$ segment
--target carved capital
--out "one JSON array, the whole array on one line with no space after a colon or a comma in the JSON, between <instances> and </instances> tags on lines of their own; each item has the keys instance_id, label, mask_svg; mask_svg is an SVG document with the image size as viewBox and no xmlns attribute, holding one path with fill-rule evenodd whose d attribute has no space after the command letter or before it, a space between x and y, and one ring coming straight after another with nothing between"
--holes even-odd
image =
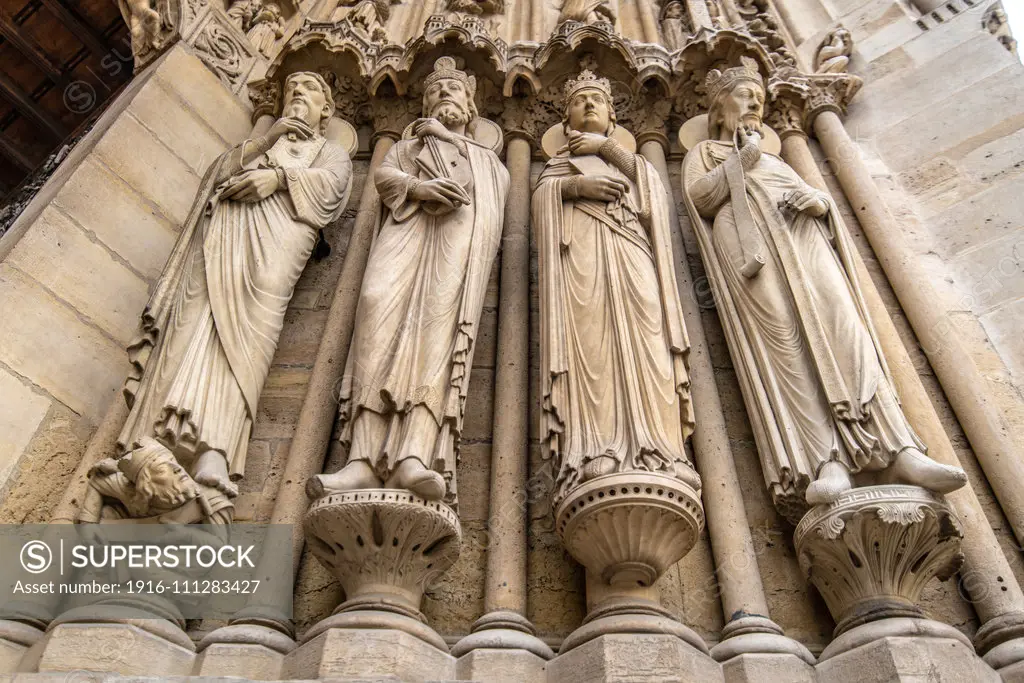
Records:
<instances>
[{"instance_id":1,"label":"carved capital","mask_svg":"<svg viewBox=\"0 0 1024 683\"><path fill-rule=\"evenodd\" d=\"M380 136L392 137L397 140L401 138L404 130L416 117L412 110L414 104L406 98L376 97L370 100L370 109L374 132L374 140Z\"/></svg>"},{"instance_id":2,"label":"carved capital","mask_svg":"<svg viewBox=\"0 0 1024 683\"><path fill-rule=\"evenodd\" d=\"M836 636L863 624L898 617L915 619L926 616L919 606L922 589L935 577L945 581L958 571L964 559L961 552L962 528L956 514L944 499L920 487L901 485L859 487L843 493L833 504L816 506L800 521L793 537L800 565L805 575L821 594L836 621Z\"/></svg>"},{"instance_id":3,"label":"carved capital","mask_svg":"<svg viewBox=\"0 0 1024 683\"><path fill-rule=\"evenodd\" d=\"M804 78L792 78L784 80L770 80L767 89L769 105L764 121L775 130L782 139L791 135L807 135L804 127L805 113L810 92L810 86Z\"/></svg>"},{"instance_id":4,"label":"carved capital","mask_svg":"<svg viewBox=\"0 0 1024 683\"><path fill-rule=\"evenodd\" d=\"M666 97L662 97L649 93L645 93L631 100L620 114L620 123L633 132L636 138L638 147L649 141L655 141L662 145L667 151L669 146L669 140L667 132L668 122L672 112L672 100Z\"/></svg>"},{"instance_id":5,"label":"carved capital","mask_svg":"<svg viewBox=\"0 0 1024 683\"><path fill-rule=\"evenodd\" d=\"M826 111L831 111L840 116L845 116L849 103L864 83L859 77L848 74L817 74L809 77L810 87L804 117L805 128L810 129L817 115Z\"/></svg>"},{"instance_id":6,"label":"carved capital","mask_svg":"<svg viewBox=\"0 0 1024 683\"><path fill-rule=\"evenodd\" d=\"M266 79L248 85L248 95L253 108L252 119L254 123L261 117L267 115L276 116L280 110L281 87L279 82Z\"/></svg>"}]
</instances>

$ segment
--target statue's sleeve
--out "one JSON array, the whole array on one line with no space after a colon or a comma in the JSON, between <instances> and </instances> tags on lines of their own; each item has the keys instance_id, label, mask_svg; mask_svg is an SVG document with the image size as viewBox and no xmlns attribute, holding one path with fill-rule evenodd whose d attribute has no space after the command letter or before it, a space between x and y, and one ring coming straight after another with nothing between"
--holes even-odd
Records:
<instances>
[{"instance_id":1,"label":"statue's sleeve","mask_svg":"<svg viewBox=\"0 0 1024 683\"><path fill-rule=\"evenodd\" d=\"M323 228L337 218L344 209L352 183L352 164L347 152L341 146L330 143L326 143L313 167L302 169L286 169L285 174L287 189L290 196L295 218L315 228Z\"/></svg>"},{"instance_id":2,"label":"statue's sleeve","mask_svg":"<svg viewBox=\"0 0 1024 683\"><path fill-rule=\"evenodd\" d=\"M379 195L384 205L389 208L395 221L404 221L411 217L420 207L420 202L409 198L409 192L418 179L402 168L400 157L401 144L396 144L388 152L374 176L374 180Z\"/></svg>"},{"instance_id":3,"label":"statue's sleeve","mask_svg":"<svg viewBox=\"0 0 1024 683\"><path fill-rule=\"evenodd\" d=\"M694 166L701 166L704 171L695 179L688 183L686 190L700 215L706 218L713 218L719 209L729 198L730 192L723 165L719 165L708 171L699 158ZM701 150L697 149L693 153L700 154Z\"/></svg>"}]
</instances>

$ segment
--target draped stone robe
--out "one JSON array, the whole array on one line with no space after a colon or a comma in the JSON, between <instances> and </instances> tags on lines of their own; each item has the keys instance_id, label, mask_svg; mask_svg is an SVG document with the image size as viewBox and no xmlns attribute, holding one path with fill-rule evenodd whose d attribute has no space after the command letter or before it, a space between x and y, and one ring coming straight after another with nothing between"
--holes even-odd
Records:
<instances>
[{"instance_id":1,"label":"draped stone robe","mask_svg":"<svg viewBox=\"0 0 1024 683\"><path fill-rule=\"evenodd\" d=\"M269 371L294 287L315 245L319 230L336 219L346 205L351 185L351 162L345 149L318 136L310 140L290 142L283 136L272 149L242 167L241 158L246 142L217 158L203 178L197 198L141 320L142 335L128 349L133 368L123 391L132 408L118 441L120 452L131 448L145 435L156 436L186 467L206 449L224 453L232 480L242 477L249 435L262 387ZM233 175L247 169L285 167L287 187L254 204L219 197Z\"/></svg>"},{"instance_id":2,"label":"draped stone robe","mask_svg":"<svg viewBox=\"0 0 1024 683\"><path fill-rule=\"evenodd\" d=\"M456 501L455 465L479 320L491 268L499 245L510 176L495 154L464 137L472 176L471 203L444 215L429 215L408 193L414 181L423 180L416 162L425 145L417 139L399 141L389 151L373 178L382 203L382 222L370 253L356 313L355 330L341 391L341 442L349 446L349 461L366 460L385 482L400 462L412 457L445 476L447 487L446 501Z\"/></svg>"},{"instance_id":3,"label":"draped stone robe","mask_svg":"<svg viewBox=\"0 0 1024 683\"><path fill-rule=\"evenodd\" d=\"M614 14L607 0L564 0L560 13L559 22L568 21L574 21L587 24L592 14L596 13L600 20L614 22Z\"/></svg>"},{"instance_id":4,"label":"draped stone robe","mask_svg":"<svg viewBox=\"0 0 1024 683\"><path fill-rule=\"evenodd\" d=\"M649 470L673 474L679 465L688 466L684 443L694 428L686 357L689 350L673 266L667 195L657 171L642 156L636 156L637 178L636 183L597 156L575 157L558 156L547 162L533 197L533 223L538 242L541 327L542 435L558 466L554 505L584 479L583 467L596 458L608 455L618 462L614 471ZM629 182L629 193L620 201L608 203L584 199L562 201L562 186L567 179L584 172L613 175Z\"/></svg>"},{"instance_id":5,"label":"draped stone robe","mask_svg":"<svg viewBox=\"0 0 1024 683\"><path fill-rule=\"evenodd\" d=\"M739 272L743 259L723 162L734 148L729 142L703 141L684 160L683 183L686 199L756 438L766 481L777 508L795 524L807 509L804 493L822 463L836 458L854 473L885 468L903 448L925 449L902 412L868 313L852 260L853 245L833 200L825 194L829 212L819 219L802 212L783 214L777 206L786 192L799 189L814 191L782 159L763 152L753 168L745 171L747 199L767 264L751 279Z\"/></svg>"}]
</instances>

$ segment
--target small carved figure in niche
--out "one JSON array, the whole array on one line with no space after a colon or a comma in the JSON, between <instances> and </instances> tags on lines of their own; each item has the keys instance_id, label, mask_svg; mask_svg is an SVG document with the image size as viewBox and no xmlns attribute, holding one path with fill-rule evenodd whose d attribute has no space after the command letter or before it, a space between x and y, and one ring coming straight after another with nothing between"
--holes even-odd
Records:
<instances>
[{"instance_id":1,"label":"small carved figure in niche","mask_svg":"<svg viewBox=\"0 0 1024 683\"><path fill-rule=\"evenodd\" d=\"M685 45L688 35L692 34L685 5L681 0L667 0L664 4L661 14L661 24L665 45L671 50L681 49Z\"/></svg>"},{"instance_id":2,"label":"small carved figure in niche","mask_svg":"<svg viewBox=\"0 0 1024 683\"><path fill-rule=\"evenodd\" d=\"M401 0L341 0L331 18L332 23L347 18L355 28L362 30L368 40L380 42L387 40L386 24L391 15L391 6L399 4Z\"/></svg>"},{"instance_id":3,"label":"small carved figure in niche","mask_svg":"<svg viewBox=\"0 0 1024 683\"><path fill-rule=\"evenodd\" d=\"M150 4L150 0L119 0L118 4L124 19L129 26L131 38L133 54L137 56L156 49L160 49L161 14Z\"/></svg>"},{"instance_id":4,"label":"small carved figure in niche","mask_svg":"<svg viewBox=\"0 0 1024 683\"><path fill-rule=\"evenodd\" d=\"M323 137L335 106L328 86L318 74L299 71L285 80L282 115L261 138L245 141L220 156L205 174L193 207L141 319L141 336L128 349L133 369L123 389L131 410L117 442L122 459L144 446L147 453L162 449L161 457L175 459L196 483L232 498L239 493L234 482L242 477L251 427L296 283L317 242L319 231L343 212L351 184L351 163L345 149Z\"/></svg>"},{"instance_id":5,"label":"small carved figure in niche","mask_svg":"<svg viewBox=\"0 0 1024 683\"><path fill-rule=\"evenodd\" d=\"M610 3L610 0L564 0L561 9L558 21L559 24L566 21L573 21L586 24L592 24L603 22L614 24L616 20L616 14Z\"/></svg>"},{"instance_id":6,"label":"small carved figure in niche","mask_svg":"<svg viewBox=\"0 0 1024 683\"><path fill-rule=\"evenodd\" d=\"M957 489L967 481L963 470L932 461L903 413L865 303L853 259L855 248L831 196L806 184L787 163L759 148L765 90L756 62L744 56L741 67L709 71L706 81L709 138L697 144L684 159L683 189L755 434L766 481L776 507L795 524L811 505L829 503L856 484L906 483L943 493Z\"/></svg>"},{"instance_id":7,"label":"small carved figure in niche","mask_svg":"<svg viewBox=\"0 0 1024 683\"><path fill-rule=\"evenodd\" d=\"M656 168L620 141L609 81L586 71L566 85L563 125L567 144L545 164L533 198L533 223L538 234L540 286L543 435L548 451L558 464L554 496L555 504L576 486L601 475L634 471L653 471L677 477L698 491L701 481L687 459L685 443L694 428L686 357L688 345L673 265L668 197Z\"/></svg>"},{"instance_id":8,"label":"small carved figure in niche","mask_svg":"<svg viewBox=\"0 0 1024 683\"><path fill-rule=\"evenodd\" d=\"M487 283L500 240L509 176L493 150L500 149L500 128L479 118L474 100L476 80L457 68L454 58L441 57L426 80L421 118L409 128L410 137L393 145L374 176L381 203L382 224L371 251L357 307L355 329L340 395L341 442L348 445L348 463L336 473L313 476L307 483L307 494L315 499L331 492L383 487L409 490L424 499L454 501L456 456L461 433L472 360ZM481 138L489 130L493 139Z\"/></svg>"},{"instance_id":9,"label":"small carved figure in niche","mask_svg":"<svg viewBox=\"0 0 1024 683\"><path fill-rule=\"evenodd\" d=\"M479 16L501 14L505 12L505 4L504 0L446 0L446 10L452 12L460 12L471 15Z\"/></svg>"},{"instance_id":10,"label":"small carved figure in niche","mask_svg":"<svg viewBox=\"0 0 1024 683\"><path fill-rule=\"evenodd\" d=\"M815 69L817 73L846 73L853 47L852 36L848 30L842 27L837 27L829 32L824 39L815 58Z\"/></svg>"},{"instance_id":11,"label":"small carved figure in niche","mask_svg":"<svg viewBox=\"0 0 1024 683\"><path fill-rule=\"evenodd\" d=\"M275 42L283 36L283 30L280 7L274 3L268 3L262 7L254 18L247 35L254 48L266 57L270 58Z\"/></svg>"},{"instance_id":12,"label":"small carved figure in niche","mask_svg":"<svg viewBox=\"0 0 1024 683\"><path fill-rule=\"evenodd\" d=\"M260 11L262 4L261 0L235 0L230 6L227 11L228 17L237 28L244 33L247 33L252 26L255 18Z\"/></svg>"},{"instance_id":13,"label":"small carved figure in niche","mask_svg":"<svg viewBox=\"0 0 1024 683\"><path fill-rule=\"evenodd\" d=\"M1012 36L1007 15L1001 4L996 4L989 9L984 16L982 23L985 29L995 36L1004 47L1013 54L1017 55L1017 42Z\"/></svg>"}]
</instances>

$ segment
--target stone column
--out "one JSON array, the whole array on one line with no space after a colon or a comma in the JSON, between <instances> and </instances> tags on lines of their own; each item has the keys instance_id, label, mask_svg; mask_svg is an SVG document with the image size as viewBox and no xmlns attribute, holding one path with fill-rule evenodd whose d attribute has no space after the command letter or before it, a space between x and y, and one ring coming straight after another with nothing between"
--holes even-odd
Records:
<instances>
[{"instance_id":1,"label":"stone column","mask_svg":"<svg viewBox=\"0 0 1024 683\"><path fill-rule=\"evenodd\" d=\"M485 613L473 626L473 632L453 647L452 654L459 658L458 676L471 680L489 680L488 673L498 668L511 674L514 668L518 680L533 680L541 677L545 661L555 656L550 648L537 637L527 617L527 489L529 441L530 196L531 141L524 133L509 133L506 151L506 163L511 179L502 240L500 290L488 527L488 539L484 605Z\"/></svg>"},{"instance_id":2,"label":"stone column","mask_svg":"<svg viewBox=\"0 0 1024 683\"><path fill-rule=\"evenodd\" d=\"M377 191L371 177L401 133L401 121L387 122L378 118L379 127L374 136L372 156L360 200L359 209L332 302L273 508L270 525L292 525L291 567L281 566L281 556L267 553L261 556L256 574L269 582L280 581L285 575L293 579L297 574L305 539L302 520L310 504L303 488L307 479L322 471L337 410L336 390L340 383L353 330L357 300L377 223ZM272 605L251 605L239 612L229 625L211 632L201 642L197 673L209 675L279 676L284 656L295 647L293 624L287 614L294 587L290 584L276 592L284 604ZM387 105L376 103L381 110Z\"/></svg>"},{"instance_id":3,"label":"stone column","mask_svg":"<svg viewBox=\"0 0 1024 683\"><path fill-rule=\"evenodd\" d=\"M1024 459L997 407L991 401L987 391L987 382L957 334L937 293L928 283L929 277L920 264L919 259L902 237L900 227L888 209L854 143L850 138L839 116L839 105L826 98L810 114L815 134L821 143L878 259L902 306L968 438L980 464L1020 544L1024 544L1024 489L1019 485L1024 479Z\"/></svg>"},{"instance_id":4,"label":"stone column","mask_svg":"<svg viewBox=\"0 0 1024 683\"><path fill-rule=\"evenodd\" d=\"M742 491L731 450L706 338L676 212L670 211L670 220L674 237L673 247L676 254L676 275L691 348L689 357L692 396L696 424L692 442L697 468L706 485L703 501L726 625L723 630L722 641L710 651L716 661L725 662L741 655L788 655L785 669L799 680L810 679L814 656L800 643L785 636L782 629L771 620L745 510ZM652 136L640 144L640 152L658 171L667 188L671 187L665 151L666 140Z\"/></svg>"},{"instance_id":5,"label":"stone column","mask_svg":"<svg viewBox=\"0 0 1024 683\"><path fill-rule=\"evenodd\" d=\"M645 43L661 43L658 21L654 9L654 3L641 1L636 4L639 16Z\"/></svg>"},{"instance_id":6,"label":"stone column","mask_svg":"<svg viewBox=\"0 0 1024 683\"><path fill-rule=\"evenodd\" d=\"M964 563L961 573L961 585L967 592L983 625L975 639L975 646L993 668L1009 666L1024 659L1024 595L989 523L973 488L969 485L945 496L955 508L964 530L962 545ZM960 466L959 460L879 293L859 253L855 252L853 257L875 328L893 374L904 412L928 448L928 455L947 465ZM787 131L779 127L783 158L808 184L828 192L826 183L808 146L806 135L799 129ZM1024 672L1024 667L1014 667L1015 671Z\"/></svg>"},{"instance_id":7,"label":"stone column","mask_svg":"<svg viewBox=\"0 0 1024 683\"><path fill-rule=\"evenodd\" d=\"M714 29L713 22L707 4L707 0L686 0L687 9L693 28L694 33L699 32L701 28Z\"/></svg>"}]
</instances>

